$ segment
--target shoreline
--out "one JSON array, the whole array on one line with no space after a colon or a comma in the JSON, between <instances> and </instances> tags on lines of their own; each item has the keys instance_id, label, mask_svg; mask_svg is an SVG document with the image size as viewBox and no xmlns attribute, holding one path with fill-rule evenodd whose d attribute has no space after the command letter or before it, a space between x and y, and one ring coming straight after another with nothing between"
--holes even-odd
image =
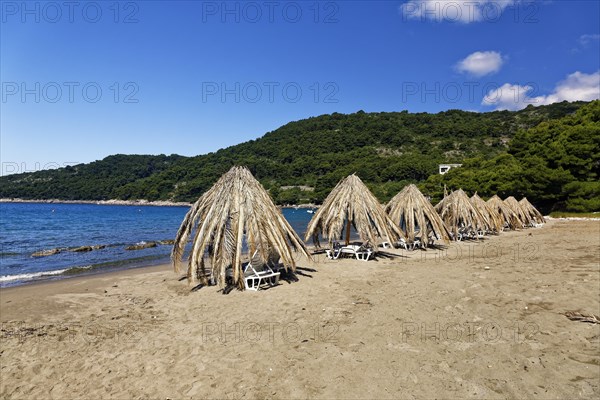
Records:
<instances>
[{"instance_id":1,"label":"shoreline","mask_svg":"<svg viewBox=\"0 0 600 400\"><path fill-rule=\"evenodd\" d=\"M600 216L596 217L555 217L545 216L543 217L547 220L551 220L578 221L595 221L600 220Z\"/></svg>"},{"instance_id":2,"label":"shoreline","mask_svg":"<svg viewBox=\"0 0 600 400\"><path fill-rule=\"evenodd\" d=\"M83 279L98 276L103 276L123 272L141 270L163 266L172 267L167 257L159 257L154 262L148 261L141 263L134 263L125 266L123 265L118 266L112 265L100 268L94 268L93 266L81 267L77 266L69 267L57 270L44 271L40 271L38 276L22 276L29 274L6 275L0 278L13 277L20 277L9 280L0 281L0 292L4 290L35 285L48 284L65 281L70 282L79 279Z\"/></svg>"},{"instance_id":3,"label":"shoreline","mask_svg":"<svg viewBox=\"0 0 600 400\"><path fill-rule=\"evenodd\" d=\"M157 272L170 272L175 274L170 264L162 263L158 265L147 265L125 269L108 271L104 272L90 273L56 279L34 280L14 286L0 287L0 296L2 296L2 302L6 303L7 296L12 296L16 294L22 295L35 294L41 290L45 292L49 291L56 292L62 292L81 287L84 283L103 282L112 279L120 279L130 277L134 277L143 274Z\"/></svg>"},{"instance_id":4,"label":"shoreline","mask_svg":"<svg viewBox=\"0 0 600 400\"><path fill-rule=\"evenodd\" d=\"M52 199L32 199L10 198L0 198L0 203L12 203L16 204L20 203L31 204L80 204L103 205L139 206L174 207L191 207L194 203L186 202L177 202L165 200L149 201L144 199L132 200L122 200L118 199L102 200L74 200ZM312 203L304 203L302 204L291 204L275 205L281 209L287 208L290 209L318 209L320 205ZM548 214L543 217L548 220L595 220L600 218L600 212L598 217L579 217L575 216L561 217L553 217Z\"/></svg>"},{"instance_id":5,"label":"shoreline","mask_svg":"<svg viewBox=\"0 0 600 400\"><path fill-rule=\"evenodd\" d=\"M115 199L107 200L66 200L56 199L34 200L14 198L1 198L0 203L26 203L49 204L83 204L106 205L144 206L176 207L188 207L192 205L192 203L182 202L160 201L136 200L119 200Z\"/></svg>"},{"instance_id":6,"label":"shoreline","mask_svg":"<svg viewBox=\"0 0 600 400\"><path fill-rule=\"evenodd\" d=\"M67 268L67 270L76 269L80 269L79 272L66 274L63 273L54 275L50 270L48 275L43 275L37 278L31 279L16 280L14 284L0 284L0 295L6 291L26 287L57 284L64 282L67 286L71 282L75 283L80 280L87 280L96 277L100 278L105 277L127 275L133 275L154 269L161 270L167 269L173 273L173 268L171 263L163 259L154 263L136 264L125 267L110 267L106 269L89 269L78 267ZM187 268L187 260L180 262L180 272L185 275ZM308 249L312 252L316 251L315 245L310 245ZM249 253L245 250L241 255L248 259Z\"/></svg>"},{"instance_id":7,"label":"shoreline","mask_svg":"<svg viewBox=\"0 0 600 400\"><path fill-rule=\"evenodd\" d=\"M20 246L6 246L2 251L2 268L0 268L0 288L18 287L45 282L71 279L89 275L110 273L115 270L125 270L168 263L173 241L175 230L162 236L156 234L146 235L141 231L126 237L102 228L102 236L94 237L85 234L72 238L60 236L54 240L46 241L42 238L33 237ZM74 201L46 200L0 199L0 203L8 203L2 209L9 213L19 213L23 210L47 210L51 209L79 210L84 213L88 212L101 213L112 211L129 213L144 208L150 213L153 209L158 213L159 209L144 206L181 206L181 203L150 202L142 201ZM183 215L188 208L166 208L156 216L168 215L168 220L174 229L179 226L180 220L176 224L171 215ZM294 219L300 225L299 230L303 229L301 225L312 216L303 210L310 209L311 205L296 208ZM73 208L69 205L62 206L58 204L75 204L77 203L106 205L106 208L81 206ZM294 215L294 208L282 209L284 215ZM141 222L152 225L152 220L142 218ZM60 226L59 231L69 232L73 230ZM131 221L136 221L140 218L136 212ZM20 205L11 206L10 203L24 203ZM120 205L136 206L132 207L117 207ZM118 205L109 210L109 205Z\"/></svg>"},{"instance_id":8,"label":"shoreline","mask_svg":"<svg viewBox=\"0 0 600 400\"><path fill-rule=\"evenodd\" d=\"M72 200L50 199L31 199L9 198L0 198L0 203L18 203L41 204L81 204L104 205L144 206L171 207L191 207L193 203L185 202L177 202L162 200L157 201L139 200L121 200L117 199L103 200ZM309 209L314 209L320 206L312 203L308 203L306 204L291 204L279 205L280 208Z\"/></svg>"}]
</instances>

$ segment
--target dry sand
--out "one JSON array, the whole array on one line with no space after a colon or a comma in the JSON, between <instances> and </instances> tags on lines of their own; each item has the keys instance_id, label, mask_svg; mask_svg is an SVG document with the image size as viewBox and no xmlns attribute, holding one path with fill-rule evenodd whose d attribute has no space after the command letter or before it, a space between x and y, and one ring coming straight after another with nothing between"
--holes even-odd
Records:
<instances>
[{"instance_id":1,"label":"dry sand","mask_svg":"<svg viewBox=\"0 0 600 400\"><path fill-rule=\"evenodd\" d=\"M328 261L319 256L313 265L302 261L298 282L284 282L275 288L257 292L233 292L225 297L212 286L194 292L166 266L1 290L0 397L5 398L158 398L508 398L598 398L600 394L600 325L571 321L560 313L573 310L600 315L600 221L554 221L541 228L501 234L479 243L465 242L450 246L447 252L431 251L401 252L366 263L349 260Z\"/></svg>"}]
</instances>

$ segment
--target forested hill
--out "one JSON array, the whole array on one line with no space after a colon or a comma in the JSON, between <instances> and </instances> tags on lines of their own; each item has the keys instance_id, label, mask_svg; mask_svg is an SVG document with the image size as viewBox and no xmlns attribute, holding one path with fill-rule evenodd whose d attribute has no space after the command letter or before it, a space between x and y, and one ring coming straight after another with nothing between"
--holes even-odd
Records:
<instances>
[{"instance_id":1,"label":"forested hill","mask_svg":"<svg viewBox=\"0 0 600 400\"><path fill-rule=\"evenodd\" d=\"M476 191L485 198L497 194L504 198L510 194L518 197L525 196L544 212L556 210L561 211L591 212L600 211L600 101L595 101L580 108L575 114L556 119L545 121L532 128L519 131L509 143L508 150L492 158L479 156L465 161L462 167L454 169L442 176L433 174L421 187L427 192L439 198L445 184L451 189L460 187L472 193Z\"/></svg>"},{"instance_id":2,"label":"forested hill","mask_svg":"<svg viewBox=\"0 0 600 400\"><path fill-rule=\"evenodd\" d=\"M279 203L320 202L342 176L355 172L367 183L382 201L387 200L409 182L422 182L437 172L439 163L452 162L460 163L472 158L491 159L507 152L510 140L517 134L551 119L558 119L574 114L585 102L564 102L545 106L531 107L515 112L508 111L481 113L452 110L436 114L399 112L377 113L330 114L289 123L255 140L196 157L131 155L114 155L99 161L58 169L0 177L0 198L85 200L130 199L193 201L213 184L219 176L233 165L247 165Z\"/></svg>"}]
</instances>

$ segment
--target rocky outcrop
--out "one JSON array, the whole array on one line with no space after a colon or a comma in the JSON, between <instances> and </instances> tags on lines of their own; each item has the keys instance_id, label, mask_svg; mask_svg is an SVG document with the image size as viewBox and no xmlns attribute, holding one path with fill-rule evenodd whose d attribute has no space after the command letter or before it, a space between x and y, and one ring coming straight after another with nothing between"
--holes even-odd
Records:
<instances>
[{"instance_id":1,"label":"rocky outcrop","mask_svg":"<svg viewBox=\"0 0 600 400\"><path fill-rule=\"evenodd\" d=\"M91 251L93 250L92 246L79 246L81 247L77 247L69 250L72 252L86 252Z\"/></svg>"},{"instance_id":2,"label":"rocky outcrop","mask_svg":"<svg viewBox=\"0 0 600 400\"><path fill-rule=\"evenodd\" d=\"M107 246L105 245L94 245L92 246L82 246L74 248L69 249L69 251L74 252L86 252L96 250L103 249Z\"/></svg>"},{"instance_id":3,"label":"rocky outcrop","mask_svg":"<svg viewBox=\"0 0 600 400\"><path fill-rule=\"evenodd\" d=\"M56 249L43 250L35 252L30 256L32 257L44 257L60 253L62 251L58 248L54 248Z\"/></svg>"},{"instance_id":4,"label":"rocky outcrop","mask_svg":"<svg viewBox=\"0 0 600 400\"><path fill-rule=\"evenodd\" d=\"M175 241L171 239L167 240L164 240L158 241L158 244L163 245L173 245Z\"/></svg>"},{"instance_id":5,"label":"rocky outcrop","mask_svg":"<svg viewBox=\"0 0 600 400\"><path fill-rule=\"evenodd\" d=\"M157 243L155 242L150 242L146 243L138 244L128 246L124 249L127 250L140 250L150 248L157 247Z\"/></svg>"},{"instance_id":6,"label":"rocky outcrop","mask_svg":"<svg viewBox=\"0 0 600 400\"><path fill-rule=\"evenodd\" d=\"M35 252L30 256L34 257L44 257L60 253L64 251L77 252L87 252L95 250L103 249L107 247L106 245L93 245L89 246L82 246L70 248L56 248L47 250L43 250Z\"/></svg>"}]
</instances>

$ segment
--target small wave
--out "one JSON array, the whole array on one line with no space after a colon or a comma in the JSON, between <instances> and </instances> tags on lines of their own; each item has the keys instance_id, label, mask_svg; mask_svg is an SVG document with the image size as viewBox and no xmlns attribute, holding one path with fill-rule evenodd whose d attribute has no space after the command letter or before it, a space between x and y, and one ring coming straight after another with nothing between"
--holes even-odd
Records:
<instances>
[{"instance_id":1,"label":"small wave","mask_svg":"<svg viewBox=\"0 0 600 400\"><path fill-rule=\"evenodd\" d=\"M90 265L89 266L79 267L74 267L66 269L63 274L65 275L76 274L81 272L90 270L94 268L94 266Z\"/></svg>"},{"instance_id":2,"label":"small wave","mask_svg":"<svg viewBox=\"0 0 600 400\"><path fill-rule=\"evenodd\" d=\"M62 274L69 269L60 269L62 270L48 271L41 272L35 273L31 273L12 275L8 275L0 276L0 282L6 282L20 280L29 280L45 276L51 276L58 275Z\"/></svg>"},{"instance_id":3,"label":"small wave","mask_svg":"<svg viewBox=\"0 0 600 400\"><path fill-rule=\"evenodd\" d=\"M44 271L33 273L29 273L12 275L8 275L0 276L0 282L22 281L31 280L48 276L53 276L65 274L76 273L85 270L91 269L93 266L88 266L84 267L76 267L70 268L51 271Z\"/></svg>"},{"instance_id":4,"label":"small wave","mask_svg":"<svg viewBox=\"0 0 600 400\"><path fill-rule=\"evenodd\" d=\"M119 260L113 260L85 266L77 266L51 271L44 271L28 273L0 276L0 287L5 287L29 283L37 280L69 278L80 274L97 273L128 269L147 266L156 265L168 262L168 254L153 255Z\"/></svg>"}]
</instances>

